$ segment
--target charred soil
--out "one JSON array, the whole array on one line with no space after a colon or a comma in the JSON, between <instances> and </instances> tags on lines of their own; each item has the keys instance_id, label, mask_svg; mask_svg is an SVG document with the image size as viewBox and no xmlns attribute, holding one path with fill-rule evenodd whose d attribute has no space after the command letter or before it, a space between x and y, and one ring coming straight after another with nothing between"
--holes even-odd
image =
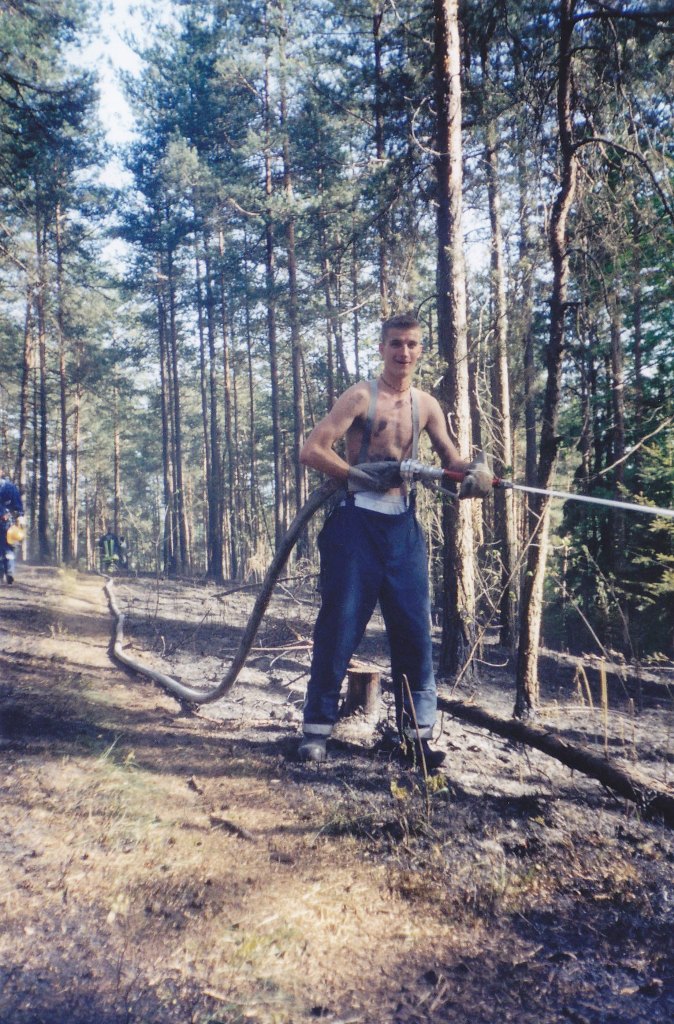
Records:
<instances>
[{"instance_id":1,"label":"charred soil","mask_svg":"<svg viewBox=\"0 0 674 1024\"><path fill-rule=\"evenodd\" d=\"M429 779L405 769L378 743L392 714L386 694L379 723L356 717L341 721L325 764L307 766L294 761L316 603L312 580L286 582L277 592L240 679L225 700L191 709L113 661L110 651L112 621L100 577L22 565L16 584L0 592L0 853L0 1023L5 1024L235 1024L297 1024L314 1020L368 1024L513 1021L519 1024L656 1024L674 1019L674 835L658 821L642 821L634 807L546 756L444 716L436 743L448 753L444 772ZM601 708L598 666L587 660L564 665L551 657L544 660L542 724L666 785L673 769L671 665L650 676L613 666L608 672L608 707ZM211 686L223 676L247 619L255 591L162 580L119 578L114 589L126 616L126 640L134 655L193 686ZM511 714L513 673L497 648L487 648L478 692L454 694L501 715ZM388 672L381 625L373 622L360 656Z\"/></svg>"}]
</instances>

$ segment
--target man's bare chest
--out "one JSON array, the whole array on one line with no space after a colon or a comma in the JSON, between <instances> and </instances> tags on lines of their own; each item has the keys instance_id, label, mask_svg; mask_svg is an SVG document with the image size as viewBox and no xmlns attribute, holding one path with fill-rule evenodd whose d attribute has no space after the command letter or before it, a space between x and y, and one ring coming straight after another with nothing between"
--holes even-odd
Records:
<instances>
[{"instance_id":1,"label":"man's bare chest","mask_svg":"<svg viewBox=\"0 0 674 1024\"><path fill-rule=\"evenodd\" d=\"M414 418L410 391L406 391L403 395L388 395L379 393L373 416L358 417L349 429L346 437L348 461L352 464L358 461L375 461L381 459L389 459L402 460L410 455L413 444ZM363 443L367 441L367 451L362 453Z\"/></svg>"}]
</instances>

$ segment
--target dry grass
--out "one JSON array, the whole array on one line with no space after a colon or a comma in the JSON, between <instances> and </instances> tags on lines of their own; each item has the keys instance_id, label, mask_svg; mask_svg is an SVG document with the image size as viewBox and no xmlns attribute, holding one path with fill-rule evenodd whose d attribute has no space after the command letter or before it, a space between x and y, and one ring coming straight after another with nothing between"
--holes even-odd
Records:
<instances>
[{"instance_id":1,"label":"dry grass","mask_svg":"<svg viewBox=\"0 0 674 1024\"><path fill-rule=\"evenodd\" d=\"M234 695L219 721L182 714L171 698L112 668L107 657L108 622L96 581L80 577L60 591L58 574L33 571L22 583L22 654L0 655L3 669L0 831L4 870L0 884L0 1023L231 1024L297 1024L318 1019L366 1024L512 1020L522 1024L574 1021L663 1024L672 1018L671 892L672 836L656 824L644 824L598 789L534 754L528 759L503 743L448 722L449 769L429 783L385 760L367 757L354 731L321 768L297 765L289 757L296 726L283 717L294 705L280 686L274 703L254 682ZM62 626L51 632L52 613Z\"/></svg>"}]
</instances>

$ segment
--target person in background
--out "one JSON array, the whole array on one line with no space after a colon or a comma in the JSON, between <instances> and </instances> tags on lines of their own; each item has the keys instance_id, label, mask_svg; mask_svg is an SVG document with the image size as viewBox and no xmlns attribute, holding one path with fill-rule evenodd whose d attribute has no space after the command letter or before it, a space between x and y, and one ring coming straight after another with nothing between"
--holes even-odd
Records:
<instances>
[{"instance_id":1,"label":"person in background","mask_svg":"<svg viewBox=\"0 0 674 1024\"><path fill-rule=\"evenodd\" d=\"M118 550L119 549L120 568L127 570L129 566L128 559L128 548L125 536L121 535L119 538Z\"/></svg>"},{"instance_id":2,"label":"person in background","mask_svg":"<svg viewBox=\"0 0 674 1024\"><path fill-rule=\"evenodd\" d=\"M108 571L113 570L119 566L120 554L119 540L113 532L106 528L106 532L99 539L98 544L100 552L101 571Z\"/></svg>"},{"instance_id":3,"label":"person in background","mask_svg":"<svg viewBox=\"0 0 674 1024\"><path fill-rule=\"evenodd\" d=\"M10 586L14 581L15 554L12 535L16 527L20 528L22 534L24 523L24 508L19 489L11 480L6 472L2 469L0 476L0 578L4 578Z\"/></svg>"}]
</instances>

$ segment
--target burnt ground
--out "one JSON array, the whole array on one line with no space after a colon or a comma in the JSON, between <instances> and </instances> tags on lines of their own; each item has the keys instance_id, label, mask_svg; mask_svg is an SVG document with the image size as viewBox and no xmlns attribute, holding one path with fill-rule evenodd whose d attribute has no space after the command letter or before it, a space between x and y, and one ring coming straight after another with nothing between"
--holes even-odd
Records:
<instances>
[{"instance_id":1,"label":"burnt ground","mask_svg":"<svg viewBox=\"0 0 674 1024\"><path fill-rule=\"evenodd\" d=\"M671 829L550 758L444 715L437 743L448 753L445 771L428 781L372 748L392 714L386 693L380 723L345 718L323 766L294 761L316 601L311 581L287 583L277 592L240 679L227 698L194 711L112 660L110 642L112 623L100 577L22 565L16 585L0 591L0 1023L231 1024L295 1024L315 1020L361 1024L515 1021L519 1024L665 1022L674 1020L674 842ZM640 672L608 666L608 712L602 712L597 661L543 657L541 724L666 784L672 773L672 665ZM252 606L254 589L221 590L193 583L118 578L114 590L125 615L128 652L193 686L210 686L223 676ZM478 689L455 694L503 717L511 714L513 674L499 648L486 646ZM387 675L380 622L374 622L359 654Z\"/></svg>"}]
</instances>

